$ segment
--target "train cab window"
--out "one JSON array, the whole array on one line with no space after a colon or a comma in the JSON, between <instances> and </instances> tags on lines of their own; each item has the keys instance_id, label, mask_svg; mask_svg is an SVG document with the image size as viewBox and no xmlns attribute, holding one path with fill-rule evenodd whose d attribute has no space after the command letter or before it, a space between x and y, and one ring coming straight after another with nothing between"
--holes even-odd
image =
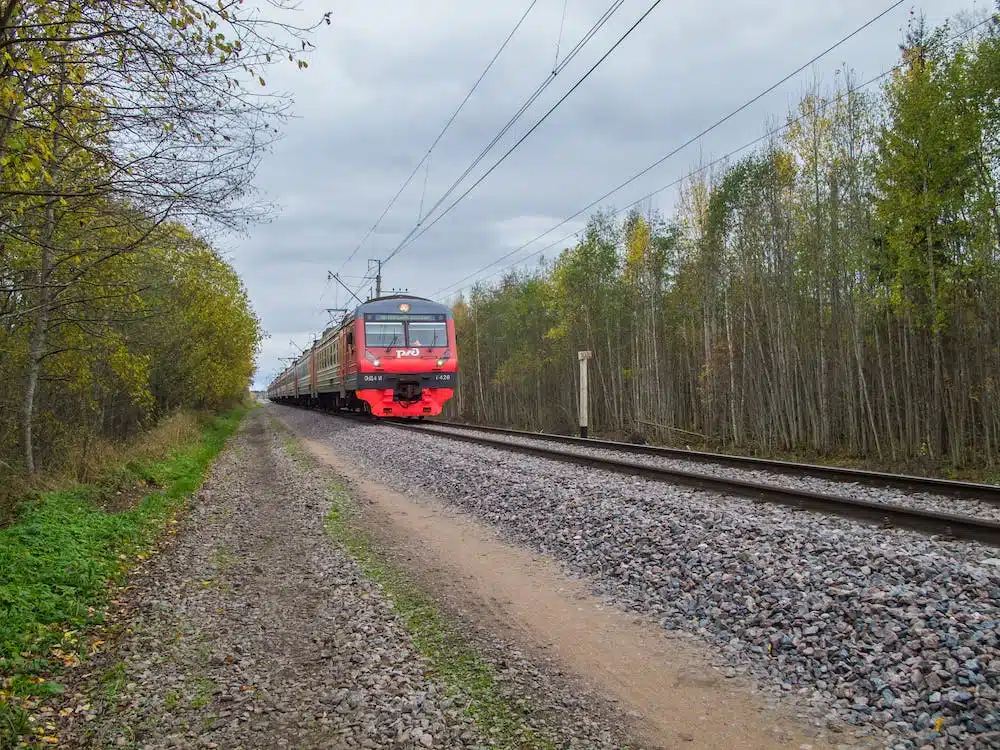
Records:
<instances>
[{"instance_id":1,"label":"train cab window","mask_svg":"<svg viewBox=\"0 0 1000 750\"><path fill-rule=\"evenodd\" d=\"M408 346L443 347L447 346L447 330L445 322L420 322L410 321L408 325Z\"/></svg>"},{"instance_id":2,"label":"train cab window","mask_svg":"<svg viewBox=\"0 0 1000 750\"><path fill-rule=\"evenodd\" d=\"M365 321L365 340L366 346L374 348L379 347L391 348L396 346L401 347L405 345L404 327L402 322L383 322Z\"/></svg>"}]
</instances>

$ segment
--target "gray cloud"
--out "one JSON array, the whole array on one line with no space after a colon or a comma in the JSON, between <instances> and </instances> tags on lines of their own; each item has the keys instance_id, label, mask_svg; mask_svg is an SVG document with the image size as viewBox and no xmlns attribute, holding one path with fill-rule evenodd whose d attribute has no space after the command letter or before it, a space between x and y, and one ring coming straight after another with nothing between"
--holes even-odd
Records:
<instances>
[{"instance_id":1,"label":"gray cloud","mask_svg":"<svg viewBox=\"0 0 1000 750\"><path fill-rule=\"evenodd\" d=\"M288 340L304 347L329 319L321 308L347 304L348 295L327 279L362 239L484 67L528 3L388 0L381 3L355 3L333 10L333 25L320 30L307 72L288 67L271 72L268 86L294 92L296 117L285 129L285 136L263 163L257 182L265 195L283 205L283 213L228 247L270 337L263 347L256 386L261 388L294 350ZM384 284L427 296L505 253L576 211L789 72L888 4L859 0L804 3L800 0L705 0L684 3L664 2L528 141L451 213L386 266ZM563 2L541 0L431 157L424 205L426 211L479 152L552 68ZM904 5L803 74L607 202L620 207L693 168L700 158L711 159L763 133L766 121L781 120L814 76L833 86L835 69L845 61L867 79L894 64L910 6ZM445 208L535 122L649 5L648 0L628 0L611 21L556 80L522 120L441 208ZM384 257L415 223L425 184L421 169L377 231L344 269L344 274L362 276L369 258ZM611 0L569 0L561 47L564 56ZM971 6L967 0L939 0L924 5L932 24ZM303 0L303 20L328 9L320 0ZM668 214L677 192L668 190L654 204ZM581 226L585 216L548 237L544 245Z\"/></svg>"}]
</instances>

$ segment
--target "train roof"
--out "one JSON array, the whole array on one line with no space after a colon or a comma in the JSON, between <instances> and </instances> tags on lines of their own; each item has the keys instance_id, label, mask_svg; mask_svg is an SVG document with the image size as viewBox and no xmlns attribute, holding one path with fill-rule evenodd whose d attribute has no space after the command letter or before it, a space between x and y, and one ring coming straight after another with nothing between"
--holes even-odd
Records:
<instances>
[{"instance_id":1,"label":"train roof","mask_svg":"<svg viewBox=\"0 0 1000 750\"><path fill-rule=\"evenodd\" d=\"M370 300L357 306L354 317L360 317L367 313L388 313L445 314L450 317L450 309L446 306L428 299L411 295L391 295Z\"/></svg>"}]
</instances>

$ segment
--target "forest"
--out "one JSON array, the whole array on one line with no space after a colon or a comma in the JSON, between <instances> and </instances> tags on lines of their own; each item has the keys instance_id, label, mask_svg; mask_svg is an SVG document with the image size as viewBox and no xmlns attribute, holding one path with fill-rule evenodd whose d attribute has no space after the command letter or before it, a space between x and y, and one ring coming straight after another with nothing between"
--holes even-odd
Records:
<instances>
[{"instance_id":1,"label":"forest","mask_svg":"<svg viewBox=\"0 0 1000 750\"><path fill-rule=\"evenodd\" d=\"M0 14L0 487L16 486L15 479L62 471L86 480L90 456L103 441L122 441L178 409L217 409L240 399L248 390L262 329L239 277L214 244L223 233L237 231L268 215L272 208L257 200L250 186L259 161L274 138L290 102L266 89L265 73L274 63L306 68L307 29L284 23L281 11L294 5L278 0L267 20L238 0L210 4L178 0L2 0Z\"/></svg>"},{"instance_id":2,"label":"forest","mask_svg":"<svg viewBox=\"0 0 1000 750\"><path fill-rule=\"evenodd\" d=\"M997 18L986 15L932 28L914 17L892 73L868 86L849 70L838 71L835 87L814 86L759 145L721 164L700 165L684 180L674 214L666 217L633 204L624 211L602 210L591 216L577 243L528 271L508 271L497 283L479 283L454 304L461 354L460 390L449 411L471 421L568 431L577 425L578 350L590 350L590 426L598 434L757 454L840 457L921 468L995 467L1000 459L1000 53Z\"/></svg>"}]
</instances>

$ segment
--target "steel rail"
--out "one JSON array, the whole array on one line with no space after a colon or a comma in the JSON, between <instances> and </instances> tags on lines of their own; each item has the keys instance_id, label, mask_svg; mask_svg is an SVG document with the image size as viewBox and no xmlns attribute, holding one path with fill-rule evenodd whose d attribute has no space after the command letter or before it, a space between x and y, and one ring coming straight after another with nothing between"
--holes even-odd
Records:
<instances>
[{"instance_id":1,"label":"steel rail","mask_svg":"<svg viewBox=\"0 0 1000 750\"><path fill-rule=\"evenodd\" d=\"M739 479L726 478L681 470L658 467L626 460L597 457L560 449L512 442L455 431L434 428L442 423L397 420L381 420L392 426L440 436L446 438L606 470L617 473L643 477L657 481L686 485L704 490L747 497L760 502L770 502L925 532L946 537L975 540L1000 547L1000 522L964 516L892 505ZM596 441L585 440L584 445L591 445Z\"/></svg>"},{"instance_id":2,"label":"steel rail","mask_svg":"<svg viewBox=\"0 0 1000 750\"><path fill-rule=\"evenodd\" d=\"M429 420L420 424L484 432L614 451L679 459L701 463L713 463L737 468L765 470L788 475L809 476L841 482L850 482L873 486L886 486L909 491L961 497L1000 505L1000 485L968 482L838 467L825 466L770 459L714 453L677 448L627 443L623 442L468 424L439 420Z\"/></svg>"}]
</instances>

